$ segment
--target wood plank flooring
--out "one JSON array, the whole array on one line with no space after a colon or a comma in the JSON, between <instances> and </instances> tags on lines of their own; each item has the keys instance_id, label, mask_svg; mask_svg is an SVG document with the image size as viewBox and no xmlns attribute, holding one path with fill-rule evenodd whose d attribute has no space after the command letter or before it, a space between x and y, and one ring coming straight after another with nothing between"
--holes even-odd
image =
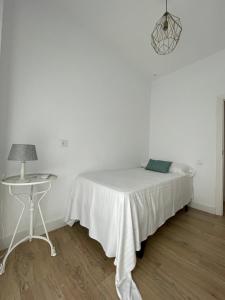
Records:
<instances>
[{"instance_id":1,"label":"wood plank flooring","mask_svg":"<svg viewBox=\"0 0 225 300\"><path fill-rule=\"evenodd\" d=\"M156 234L148 239L144 258L138 261L133 276L140 290L144 300L168 300L189 299L198 300L225 299L225 217L218 217L192 209L187 212L181 211L158 230ZM31 243L27 242L19 246L11 255L6 266L6 273L0 277L0 300L55 300L59 299L68 300L91 299L89 300L117 299L114 282L115 272L114 259L107 259L99 243L88 237L88 231L77 224L74 228L64 227L49 234L56 247L58 255L54 257L50 256L48 245L44 242L35 240Z\"/></svg>"}]
</instances>

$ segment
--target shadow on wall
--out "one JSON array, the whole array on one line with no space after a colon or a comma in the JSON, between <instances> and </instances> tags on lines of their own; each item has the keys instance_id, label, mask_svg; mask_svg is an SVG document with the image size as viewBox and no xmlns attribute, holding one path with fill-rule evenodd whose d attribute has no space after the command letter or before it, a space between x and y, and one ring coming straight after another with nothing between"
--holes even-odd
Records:
<instances>
[{"instance_id":1,"label":"shadow on wall","mask_svg":"<svg viewBox=\"0 0 225 300\"><path fill-rule=\"evenodd\" d=\"M47 221L53 222L63 218L72 180L77 173L92 170L135 167L148 157L149 105L149 82L144 80L137 71L128 65L101 41L81 28L76 26L74 19L69 17L67 12L61 11L57 5L52 6L52 0L7 0L4 12L3 41L0 76L0 142L0 164L1 174L11 175L18 171L19 167L15 162L7 162L7 157L12 143L29 143L37 145L38 161L27 164L27 171L51 172L59 176L45 204L44 213ZM9 205L2 209L2 213L7 211L7 221L5 213L0 225L7 223L7 234L11 234L11 223L15 220L19 212L13 205L13 201L7 201L5 190L1 194L2 205ZM69 140L69 148L60 147L60 137Z\"/></svg>"},{"instance_id":2,"label":"shadow on wall","mask_svg":"<svg viewBox=\"0 0 225 300\"><path fill-rule=\"evenodd\" d=\"M11 36L12 32L12 26L4 26L6 15L4 18L0 17L0 23L1 21L0 27L2 28L1 43L0 68L0 178L4 177L7 172L7 160L6 162L7 157L8 147L7 148L8 143L9 129L10 121L8 117L9 108L10 90L10 82L9 77L10 79L11 66L10 61L6 59L12 55L12 50L10 46L9 48L10 41L6 39L6 36ZM4 225L4 221L7 215L7 211L6 206L5 199L7 199L7 191L0 183L0 244L1 242L1 237L5 235ZM4 2L0 0L0 11ZM3 43L2 41L6 41Z\"/></svg>"}]
</instances>

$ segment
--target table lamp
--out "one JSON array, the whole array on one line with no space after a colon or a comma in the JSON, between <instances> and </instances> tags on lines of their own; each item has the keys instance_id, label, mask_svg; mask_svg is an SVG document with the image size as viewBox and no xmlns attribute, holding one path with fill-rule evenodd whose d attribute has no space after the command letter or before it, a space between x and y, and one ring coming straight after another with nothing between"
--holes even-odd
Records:
<instances>
[{"instance_id":1,"label":"table lamp","mask_svg":"<svg viewBox=\"0 0 225 300\"><path fill-rule=\"evenodd\" d=\"M37 156L35 145L23 144L12 144L8 158L8 160L17 161L21 162L20 180L23 181L25 181L25 163L28 161L33 161L38 159Z\"/></svg>"}]
</instances>

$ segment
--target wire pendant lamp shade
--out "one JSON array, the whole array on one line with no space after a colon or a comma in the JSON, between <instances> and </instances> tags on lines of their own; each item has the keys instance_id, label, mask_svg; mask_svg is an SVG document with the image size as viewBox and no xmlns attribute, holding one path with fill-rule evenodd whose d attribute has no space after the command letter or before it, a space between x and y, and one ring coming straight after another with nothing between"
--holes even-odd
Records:
<instances>
[{"instance_id":1,"label":"wire pendant lamp shade","mask_svg":"<svg viewBox=\"0 0 225 300\"><path fill-rule=\"evenodd\" d=\"M182 29L180 18L177 17L171 14L167 11L167 0L166 1L166 11L162 17L157 22L151 35L151 42L152 46L157 54L161 55L165 55L171 53L176 47L179 41L181 35Z\"/></svg>"}]
</instances>

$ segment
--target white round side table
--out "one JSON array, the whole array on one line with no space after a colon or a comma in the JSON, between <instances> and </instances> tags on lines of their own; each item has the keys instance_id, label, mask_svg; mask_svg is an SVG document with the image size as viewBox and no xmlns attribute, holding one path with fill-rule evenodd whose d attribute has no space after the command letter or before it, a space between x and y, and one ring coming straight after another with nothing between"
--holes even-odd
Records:
<instances>
[{"instance_id":1,"label":"white round side table","mask_svg":"<svg viewBox=\"0 0 225 300\"><path fill-rule=\"evenodd\" d=\"M46 195L51 189L52 181L58 178L56 175L48 174L30 174L26 176L26 181L21 181L19 176L14 176L3 179L1 183L4 185L8 186L9 190L9 194L21 204L22 209L15 228L12 239L6 253L0 266L0 276L4 273L5 269L6 261L10 253L19 245L27 240L32 241L32 239L38 239L46 241L50 246L51 252L51 256L56 256L56 252L54 247L52 243L49 238L49 237L44 220L40 204ZM26 205L22 200L26 195L29 200L29 209L30 213L29 224L29 235L28 235L19 241L14 245L13 244L25 209ZM33 223L34 203L36 200L41 219L44 229L46 237L35 235L33 233ZM30 191L26 193L16 193L15 190L16 187L23 187L25 186L30 187ZM35 191L35 187L42 185L47 187L43 190L39 191Z\"/></svg>"}]
</instances>

